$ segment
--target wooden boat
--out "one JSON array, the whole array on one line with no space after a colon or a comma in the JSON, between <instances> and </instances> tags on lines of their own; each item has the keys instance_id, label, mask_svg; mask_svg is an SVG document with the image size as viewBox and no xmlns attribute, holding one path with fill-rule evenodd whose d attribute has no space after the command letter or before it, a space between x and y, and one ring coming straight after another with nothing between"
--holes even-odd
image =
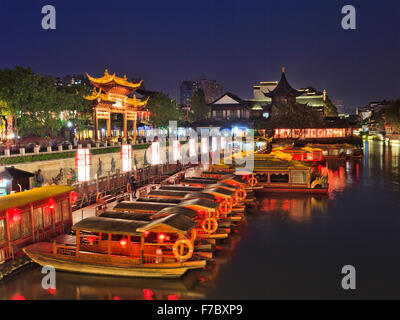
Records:
<instances>
[{"instance_id":1,"label":"wooden boat","mask_svg":"<svg viewBox=\"0 0 400 320\"><path fill-rule=\"evenodd\" d=\"M194 229L196 225L194 221L182 214L173 214L150 222L133 220L93 217L83 219L72 227L76 234L75 243L40 242L24 248L24 252L34 261L43 266L52 266L58 270L73 272L118 276L161 278L179 278L189 269L203 268L206 264L206 260L194 259L193 254L193 249L196 236Z\"/></svg>"},{"instance_id":2,"label":"wooden boat","mask_svg":"<svg viewBox=\"0 0 400 320\"><path fill-rule=\"evenodd\" d=\"M291 146L289 147L282 147L274 148L267 156L273 156L279 159L288 160L295 160L304 162L309 163L320 163L324 162L323 149L308 146L306 147L295 147ZM264 155L255 153L255 159L262 159Z\"/></svg>"},{"instance_id":3,"label":"wooden boat","mask_svg":"<svg viewBox=\"0 0 400 320\"><path fill-rule=\"evenodd\" d=\"M218 204L204 199L193 199L189 200L181 201L178 205L166 203L132 202L123 201L115 206L114 209L119 212L127 212L137 214L135 213L141 214L146 206L149 205L149 213L153 215L145 218L155 219L172 214L183 214L194 220L197 224L196 231L200 239L216 238L220 239L227 238L230 231L229 227L226 227L226 222L222 231L218 221L219 217ZM159 210L154 210L154 207L159 207ZM135 219L133 214L131 219ZM136 210L139 206L140 211Z\"/></svg>"},{"instance_id":4,"label":"wooden boat","mask_svg":"<svg viewBox=\"0 0 400 320\"><path fill-rule=\"evenodd\" d=\"M361 149L359 149L354 146L350 144L345 143L343 144L310 144L306 146L311 146L316 147L323 150L322 153L324 158L327 159L334 159L338 160L343 159L361 159L363 154Z\"/></svg>"},{"instance_id":5,"label":"wooden boat","mask_svg":"<svg viewBox=\"0 0 400 320\"><path fill-rule=\"evenodd\" d=\"M262 156L264 157L254 160L254 167L252 172L249 172L244 169L241 173L245 176L251 177L252 185L256 185L260 191L275 192L281 193L282 192L320 194L328 194L328 183L327 178L313 171L313 166L310 164L302 163L298 161L290 161L276 158L272 156L264 155ZM219 167L224 167L230 170L240 170L240 165L233 164L231 165L219 164Z\"/></svg>"}]
</instances>

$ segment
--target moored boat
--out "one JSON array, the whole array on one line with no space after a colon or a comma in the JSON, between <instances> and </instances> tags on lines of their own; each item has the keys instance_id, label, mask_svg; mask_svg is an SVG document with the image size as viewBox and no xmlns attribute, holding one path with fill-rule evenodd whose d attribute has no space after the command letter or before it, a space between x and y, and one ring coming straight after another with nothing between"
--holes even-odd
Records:
<instances>
[{"instance_id":1,"label":"moored boat","mask_svg":"<svg viewBox=\"0 0 400 320\"><path fill-rule=\"evenodd\" d=\"M174 214L152 221L143 221L96 217L83 219L71 228L77 233L74 241L56 242L40 242L24 248L24 252L34 261L43 266L52 266L58 270L73 272L120 276L160 278L177 278L183 275L189 269L203 268L206 264L205 260L193 258L193 249L196 236L194 229L196 224L189 218L180 214Z\"/></svg>"}]
</instances>

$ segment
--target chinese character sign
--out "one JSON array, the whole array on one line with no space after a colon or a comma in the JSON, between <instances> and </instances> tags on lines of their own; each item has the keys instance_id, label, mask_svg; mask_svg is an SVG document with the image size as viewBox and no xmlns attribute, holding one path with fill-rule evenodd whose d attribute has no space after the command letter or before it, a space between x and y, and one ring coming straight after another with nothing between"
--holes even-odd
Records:
<instances>
[{"instance_id":1,"label":"chinese character sign","mask_svg":"<svg viewBox=\"0 0 400 320\"><path fill-rule=\"evenodd\" d=\"M122 145L121 152L122 170L123 172L127 172L132 171L132 146L130 145Z\"/></svg>"},{"instance_id":2,"label":"chinese character sign","mask_svg":"<svg viewBox=\"0 0 400 320\"><path fill-rule=\"evenodd\" d=\"M90 180L90 168L92 160L91 157L90 150L87 148L78 148L75 156L77 172L77 178L78 182L86 182Z\"/></svg>"}]
</instances>

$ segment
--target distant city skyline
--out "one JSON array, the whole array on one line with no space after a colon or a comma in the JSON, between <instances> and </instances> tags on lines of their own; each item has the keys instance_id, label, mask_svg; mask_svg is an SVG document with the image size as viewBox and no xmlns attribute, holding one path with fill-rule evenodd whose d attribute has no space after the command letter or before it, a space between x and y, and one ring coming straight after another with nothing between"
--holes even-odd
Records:
<instances>
[{"instance_id":1,"label":"distant city skyline","mask_svg":"<svg viewBox=\"0 0 400 320\"><path fill-rule=\"evenodd\" d=\"M142 77L148 90L163 91L179 101L179 83L185 79L197 79L202 74L223 84L225 91L233 92L244 99L251 99L254 82L279 80L281 66L285 65L293 87L300 88L310 85L318 90L326 89L332 101L341 99L349 110L375 100L394 99L400 96L399 72L400 30L397 17L400 11L400 3L392 1L353 0L351 4L357 9L357 30L344 30L341 25L341 10L347 1L287 0L278 2L274 1L205 0L200 3L186 3L184 7L180 3L150 0L138 3L127 2L122 6L109 6L105 0L54 3L57 13L57 30L45 30L41 28L41 8L48 2L40 1L4 1L1 5L2 12L6 12L0 22L3 46L0 52L0 68L20 66L31 66L35 72L60 76L86 73L100 76L105 69L133 78Z\"/></svg>"}]
</instances>

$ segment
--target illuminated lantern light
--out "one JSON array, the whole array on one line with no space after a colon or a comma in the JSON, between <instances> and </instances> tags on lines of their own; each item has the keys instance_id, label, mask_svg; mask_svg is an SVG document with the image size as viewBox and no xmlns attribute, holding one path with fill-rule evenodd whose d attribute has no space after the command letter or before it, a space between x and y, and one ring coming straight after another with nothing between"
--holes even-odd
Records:
<instances>
[{"instance_id":1,"label":"illuminated lantern light","mask_svg":"<svg viewBox=\"0 0 400 320\"><path fill-rule=\"evenodd\" d=\"M180 142L178 140L174 140L172 143L173 153L173 161L176 161L180 159Z\"/></svg>"},{"instance_id":2,"label":"illuminated lantern light","mask_svg":"<svg viewBox=\"0 0 400 320\"><path fill-rule=\"evenodd\" d=\"M48 291L51 295L54 295L56 293L56 289L54 288L49 288Z\"/></svg>"},{"instance_id":3,"label":"illuminated lantern light","mask_svg":"<svg viewBox=\"0 0 400 320\"><path fill-rule=\"evenodd\" d=\"M195 156L196 154L196 142L194 138L190 139L189 140L189 156L190 158Z\"/></svg>"},{"instance_id":4,"label":"illuminated lantern light","mask_svg":"<svg viewBox=\"0 0 400 320\"><path fill-rule=\"evenodd\" d=\"M86 238L88 240L86 241L90 243L88 244L92 244L96 241L96 237L94 236L90 236Z\"/></svg>"},{"instance_id":5,"label":"illuminated lantern light","mask_svg":"<svg viewBox=\"0 0 400 320\"><path fill-rule=\"evenodd\" d=\"M18 293L12 297L11 300L26 300L26 298L20 294Z\"/></svg>"},{"instance_id":6,"label":"illuminated lantern light","mask_svg":"<svg viewBox=\"0 0 400 320\"><path fill-rule=\"evenodd\" d=\"M179 296L177 295L168 295L168 298L166 299L171 300L179 300Z\"/></svg>"},{"instance_id":7,"label":"illuminated lantern light","mask_svg":"<svg viewBox=\"0 0 400 320\"><path fill-rule=\"evenodd\" d=\"M123 172L128 172L132 171L132 146L130 145L122 145L121 150L122 169Z\"/></svg>"},{"instance_id":8,"label":"illuminated lantern light","mask_svg":"<svg viewBox=\"0 0 400 320\"><path fill-rule=\"evenodd\" d=\"M87 148L78 148L75 156L77 172L78 172L77 177L78 182L86 182L90 180L90 168L92 160L91 157L90 150Z\"/></svg>"},{"instance_id":9,"label":"illuminated lantern light","mask_svg":"<svg viewBox=\"0 0 400 320\"><path fill-rule=\"evenodd\" d=\"M149 231L145 231L144 233L144 237L146 237L151 233Z\"/></svg>"},{"instance_id":10,"label":"illuminated lantern light","mask_svg":"<svg viewBox=\"0 0 400 320\"><path fill-rule=\"evenodd\" d=\"M162 233L161 232L158 236L158 240L161 242L162 242L166 239L166 235Z\"/></svg>"},{"instance_id":11,"label":"illuminated lantern light","mask_svg":"<svg viewBox=\"0 0 400 320\"><path fill-rule=\"evenodd\" d=\"M154 293L149 289L143 289L143 295L145 300L153 300L153 297Z\"/></svg>"},{"instance_id":12,"label":"illuminated lantern light","mask_svg":"<svg viewBox=\"0 0 400 320\"><path fill-rule=\"evenodd\" d=\"M78 197L77 192L73 191L70 193L70 199L71 203L75 203L76 202Z\"/></svg>"},{"instance_id":13,"label":"illuminated lantern light","mask_svg":"<svg viewBox=\"0 0 400 320\"><path fill-rule=\"evenodd\" d=\"M126 246L128 242L127 239L121 239L119 242L122 247Z\"/></svg>"},{"instance_id":14,"label":"illuminated lantern light","mask_svg":"<svg viewBox=\"0 0 400 320\"><path fill-rule=\"evenodd\" d=\"M53 198L50 198L48 201L48 206L50 209L54 209L56 208L56 204Z\"/></svg>"},{"instance_id":15,"label":"illuminated lantern light","mask_svg":"<svg viewBox=\"0 0 400 320\"><path fill-rule=\"evenodd\" d=\"M217 137L212 137L212 151L216 151L218 148L218 144Z\"/></svg>"},{"instance_id":16,"label":"illuminated lantern light","mask_svg":"<svg viewBox=\"0 0 400 320\"><path fill-rule=\"evenodd\" d=\"M151 163L152 165L156 165L160 164L160 143L158 142L153 142L151 146Z\"/></svg>"},{"instance_id":17,"label":"illuminated lantern light","mask_svg":"<svg viewBox=\"0 0 400 320\"><path fill-rule=\"evenodd\" d=\"M6 211L8 212L10 218L14 221L12 222L19 222L21 219L21 214L19 209L17 208L13 208Z\"/></svg>"}]
</instances>

